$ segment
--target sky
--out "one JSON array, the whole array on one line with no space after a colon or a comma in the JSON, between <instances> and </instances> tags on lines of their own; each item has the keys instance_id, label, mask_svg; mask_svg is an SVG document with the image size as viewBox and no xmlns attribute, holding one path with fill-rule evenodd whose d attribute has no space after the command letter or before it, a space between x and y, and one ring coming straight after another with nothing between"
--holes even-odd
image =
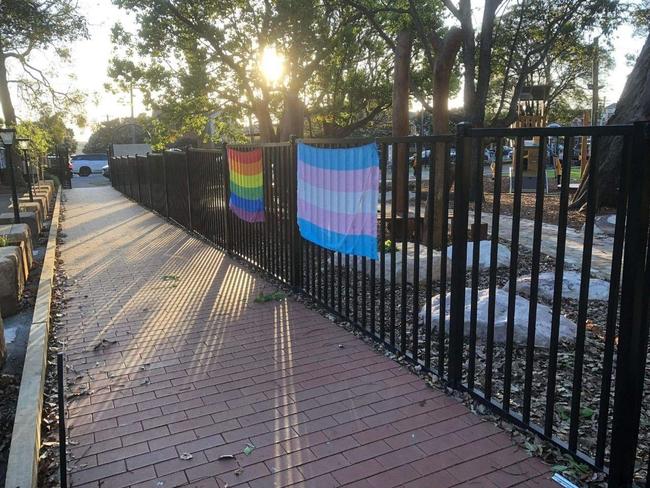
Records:
<instances>
[{"instance_id":1,"label":"sky","mask_svg":"<svg viewBox=\"0 0 650 488\"><path fill-rule=\"evenodd\" d=\"M129 30L135 30L135 19L133 15L116 7L108 0L78 0L79 7L88 20L91 39L74 42L69 46L72 58L71 63L63 68L63 72L75 74L76 80L60 80L60 85L73 86L89 94L86 104L87 126L82 128L73 127L78 141L87 141L93 125L108 118L127 117L131 114L128 95L111 94L103 87L109 80L107 73L111 52L110 31L115 22L120 22ZM605 86L601 93L601 98L608 104L617 101L631 68L626 59L627 54L637 55L642 48L644 39L634 37L632 29L626 26L620 28L615 34L613 42L613 53L617 64L610 73L601 72L601 77ZM146 111L141 98L136 91L134 109L136 114ZM462 104L462 96L450 101L450 106L454 107ZM45 55L36 60L39 65L48 65L48 60ZM18 115L22 115L20 103L16 103Z\"/></svg>"}]
</instances>

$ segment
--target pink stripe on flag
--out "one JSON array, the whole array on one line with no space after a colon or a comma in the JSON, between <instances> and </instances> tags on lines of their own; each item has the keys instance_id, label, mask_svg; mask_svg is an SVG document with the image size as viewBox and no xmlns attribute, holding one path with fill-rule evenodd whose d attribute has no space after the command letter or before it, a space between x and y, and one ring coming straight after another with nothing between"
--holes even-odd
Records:
<instances>
[{"instance_id":1,"label":"pink stripe on flag","mask_svg":"<svg viewBox=\"0 0 650 488\"><path fill-rule=\"evenodd\" d=\"M317 207L299 198L298 201L298 215L302 218L321 228L342 234L349 235L376 235L377 223L377 218L376 214L361 213L357 214L348 214L330 211Z\"/></svg>"},{"instance_id":2,"label":"pink stripe on flag","mask_svg":"<svg viewBox=\"0 0 650 488\"><path fill-rule=\"evenodd\" d=\"M330 190L350 192L357 192L375 189L378 183L379 177L379 167L374 167L348 171L332 170L325 169L303 163L298 165L298 178L303 181L311 185L325 189Z\"/></svg>"}]
</instances>

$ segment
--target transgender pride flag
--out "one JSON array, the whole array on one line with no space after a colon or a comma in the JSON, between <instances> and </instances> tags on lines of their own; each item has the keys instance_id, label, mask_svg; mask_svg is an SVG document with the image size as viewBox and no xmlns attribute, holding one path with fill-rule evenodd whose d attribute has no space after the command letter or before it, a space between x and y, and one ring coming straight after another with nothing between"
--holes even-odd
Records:
<instances>
[{"instance_id":1,"label":"transgender pride flag","mask_svg":"<svg viewBox=\"0 0 650 488\"><path fill-rule=\"evenodd\" d=\"M375 143L353 148L318 148L300 143L298 147L298 196L298 223L301 234L304 238L322 247L341 253L377 259L377 210L379 178L379 164L377 147Z\"/></svg>"}]
</instances>

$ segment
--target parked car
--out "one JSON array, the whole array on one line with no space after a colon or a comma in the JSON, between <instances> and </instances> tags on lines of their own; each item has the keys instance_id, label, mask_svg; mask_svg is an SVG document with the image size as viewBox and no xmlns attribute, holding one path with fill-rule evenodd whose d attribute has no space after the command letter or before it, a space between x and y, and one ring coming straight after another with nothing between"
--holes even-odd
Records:
<instances>
[{"instance_id":1,"label":"parked car","mask_svg":"<svg viewBox=\"0 0 650 488\"><path fill-rule=\"evenodd\" d=\"M102 167L102 175L107 178L110 178L110 167L108 164Z\"/></svg>"},{"instance_id":2,"label":"parked car","mask_svg":"<svg viewBox=\"0 0 650 488\"><path fill-rule=\"evenodd\" d=\"M92 154L79 154L71 156L72 168L72 172L84 177L88 176L93 173L99 174L103 174L103 168L108 162L107 154L103 153L96 153Z\"/></svg>"}]
</instances>

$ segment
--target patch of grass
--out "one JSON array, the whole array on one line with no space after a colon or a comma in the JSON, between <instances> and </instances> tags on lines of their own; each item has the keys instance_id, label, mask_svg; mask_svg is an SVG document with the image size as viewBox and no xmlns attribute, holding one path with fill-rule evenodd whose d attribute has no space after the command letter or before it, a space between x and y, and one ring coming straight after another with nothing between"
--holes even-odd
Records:
<instances>
[{"instance_id":1,"label":"patch of grass","mask_svg":"<svg viewBox=\"0 0 650 488\"><path fill-rule=\"evenodd\" d=\"M280 301L286 298L286 294L281 291L275 291L275 292L268 294L261 293L253 300L257 303L265 303L271 301Z\"/></svg>"},{"instance_id":2,"label":"patch of grass","mask_svg":"<svg viewBox=\"0 0 650 488\"><path fill-rule=\"evenodd\" d=\"M580 172L580 167L576 166L572 166L571 170L570 179L571 183L579 183L581 179ZM546 172L549 182L555 181L556 174L554 169L547 169Z\"/></svg>"},{"instance_id":3,"label":"patch of grass","mask_svg":"<svg viewBox=\"0 0 650 488\"><path fill-rule=\"evenodd\" d=\"M4 236L0 236L0 247L6 247L8 244L8 239L7 237L3 235Z\"/></svg>"},{"instance_id":4,"label":"patch of grass","mask_svg":"<svg viewBox=\"0 0 650 488\"><path fill-rule=\"evenodd\" d=\"M162 281L169 282L174 282L179 280L179 277L175 275L163 275L161 279Z\"/></svg>"}]
</instances>

